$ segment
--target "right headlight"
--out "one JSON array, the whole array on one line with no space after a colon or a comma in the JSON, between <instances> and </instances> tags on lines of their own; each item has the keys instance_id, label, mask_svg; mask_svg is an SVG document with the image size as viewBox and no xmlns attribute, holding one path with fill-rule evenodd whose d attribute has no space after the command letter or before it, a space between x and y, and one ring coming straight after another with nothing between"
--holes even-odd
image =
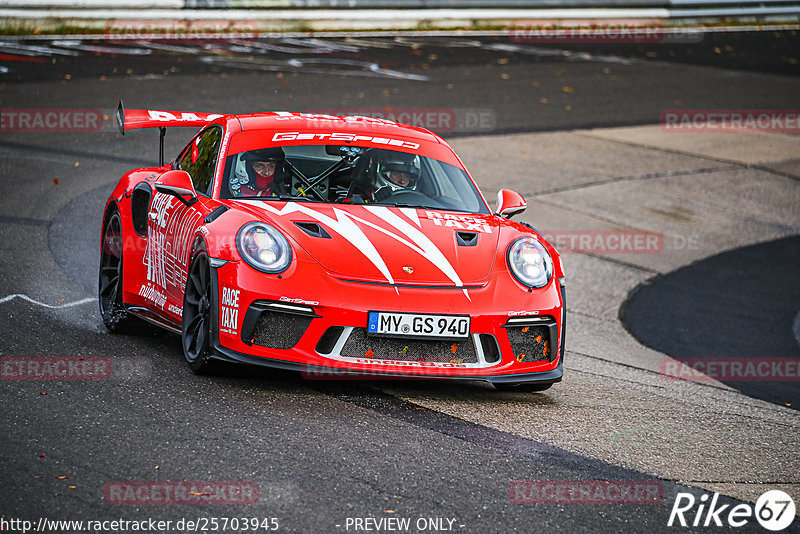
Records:
<instances>
[{"instance_id":1,"label":"right headlight","mask_svg":"<svg viewBox=\"0 0 800 534\"><path fill-rule=\"evenodd\" d=\"M267 224L259 222L252 222L245 225L237 232L237 248L242 258L252 267L260 271L274 274L282 272L290 265L292 258L291 248L285 237L275 228Z\"/></svg>"},{"instance_id":2,"label":"right headlight","mask_svg":"<svg viewBox=\"0 0 800 534\"><path fill-rule=\"evenodd\" d=\"M509 247L507 253L507 262L512 273L519 282L526 286L536 288L544 287L551 279L553 272L553 264L552 259L543 245L535 239L530 237L523 237L514 241Z\"/></svg>"}]
</instances>

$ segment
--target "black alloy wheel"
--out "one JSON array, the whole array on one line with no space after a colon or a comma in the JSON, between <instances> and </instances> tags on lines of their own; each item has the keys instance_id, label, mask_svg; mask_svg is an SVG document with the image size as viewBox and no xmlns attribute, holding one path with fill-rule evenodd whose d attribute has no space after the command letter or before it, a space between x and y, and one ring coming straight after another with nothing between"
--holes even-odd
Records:
<instances>
[{"instance_id":1,"label":"black alloy wheel","mask_svg":"<svg viewBox=\"0 0 800 534\"><path fill-rule=\"evenodd\" d=\"M205 250L201 250L195 257L191 264L185 290L182 317L182 345L185 358L191 370L199 374L205 374L211 371L213 361L211 357L210 343L211 313L213 304L210 263Z\"/></svg>"},{"instance_id":2,"label":"black alloy wheel","mask_svg":"<svg viewBox=\"0 0 800 534\"><path fill-rule=\"evenodd\" d=\"M131 320L122 302L123 264L123 243L121 227L121 219L119 213L115 211L108 217L103 231L101 245L101 260L99 274L98 297L101 316L106 328L111 332L119 332Z\"/></svg>"}]
</instances>

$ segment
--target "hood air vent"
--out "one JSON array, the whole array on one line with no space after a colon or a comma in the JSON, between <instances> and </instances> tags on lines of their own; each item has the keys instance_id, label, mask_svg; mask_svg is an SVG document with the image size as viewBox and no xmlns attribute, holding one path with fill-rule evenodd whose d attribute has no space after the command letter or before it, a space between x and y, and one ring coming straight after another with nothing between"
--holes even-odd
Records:
<instances>
[{"instance_id":1,"label":"hood air vent","mask_svg":"<svg viewBox=\"0 0 800 534\"><path fill-rule=\"evenodd\" d=\"M456 237L458 245L466 247L476 246L478 242L478 234L474 232L458 231L456 233Z\"/></svg>"},{"instance_id":2,"label":"hood air vent","mask_svg":"<svg viewBox=\"0 0 800 534\"><path fill-rule=\"evenodd\" d=\"M331 237L329 233L322 227L318 223L312 222L293 222L297 226L307 234L313 237L330 239Z\"/></svg>"}]
</instances>

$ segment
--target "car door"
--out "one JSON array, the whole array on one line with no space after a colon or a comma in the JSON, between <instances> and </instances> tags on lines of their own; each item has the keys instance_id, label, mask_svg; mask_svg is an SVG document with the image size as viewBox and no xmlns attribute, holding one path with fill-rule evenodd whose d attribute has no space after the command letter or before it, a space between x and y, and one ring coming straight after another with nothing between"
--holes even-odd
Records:
<instances>
[{"instance_id":1,"label":"car door","mask_svg":"<svg viewBox=\"0 0 800 534\"><path fill-rule=\"evenodd\" d=\"M147 264L147 278L159 292L153 300L159 309L174 320L180 321L184 293L194 235L208 211L206 204L211 194L222 136L222 127L214 125L208 128L196 136L184 149L174 164L174 168L187 171L191 177L199 201L188 206L172 195L156 192L153 198L149 215L148 249L145 256Z\"/></svg>"}]
</instances>

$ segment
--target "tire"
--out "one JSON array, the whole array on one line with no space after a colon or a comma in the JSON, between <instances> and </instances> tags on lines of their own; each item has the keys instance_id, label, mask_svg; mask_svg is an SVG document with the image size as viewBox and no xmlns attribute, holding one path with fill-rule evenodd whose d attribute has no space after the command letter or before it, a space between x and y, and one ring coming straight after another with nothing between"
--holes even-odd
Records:
<instances>
[{"instance_id":1,"label":"tire","mask_svg":"<svg viewBox=\"0 0 800 534\"><path fill-rule=\"evenodd\" d=\"M121 227L121 218L118 211L114 210L105 218L101 244L101 262L99 271L98 294L100 313L104 324L111 333L121 333L130 327L133 319L125 309L122 300L123 274L123 242Z\"/></svg>"},{"instance_id":2,"label":"tire","mask_svg":"<svg viewBox=\"0 0 800 534\"><path fill-rule=\"evenodd\" d=\"M509 392L518 392L522 393L541 392L548 390L552 385L552 383L543 384L533 382L535 383L497 383L493 384L498 391Z\"/></svg>"},{"instance_id":3,"label":"tire","mask_svg":"<svg viewBox=\"0 0 800 534\"><path fill-rule=\"evenodd\" d=\"M205 248L200 247L191 263L184 295L182 318L182 345L184 357L190 369L197 374L211 374L215 365L210 348L211 336L211 313L214 302L212 291L210 264Z\"/></svg>"}]
</instances>

